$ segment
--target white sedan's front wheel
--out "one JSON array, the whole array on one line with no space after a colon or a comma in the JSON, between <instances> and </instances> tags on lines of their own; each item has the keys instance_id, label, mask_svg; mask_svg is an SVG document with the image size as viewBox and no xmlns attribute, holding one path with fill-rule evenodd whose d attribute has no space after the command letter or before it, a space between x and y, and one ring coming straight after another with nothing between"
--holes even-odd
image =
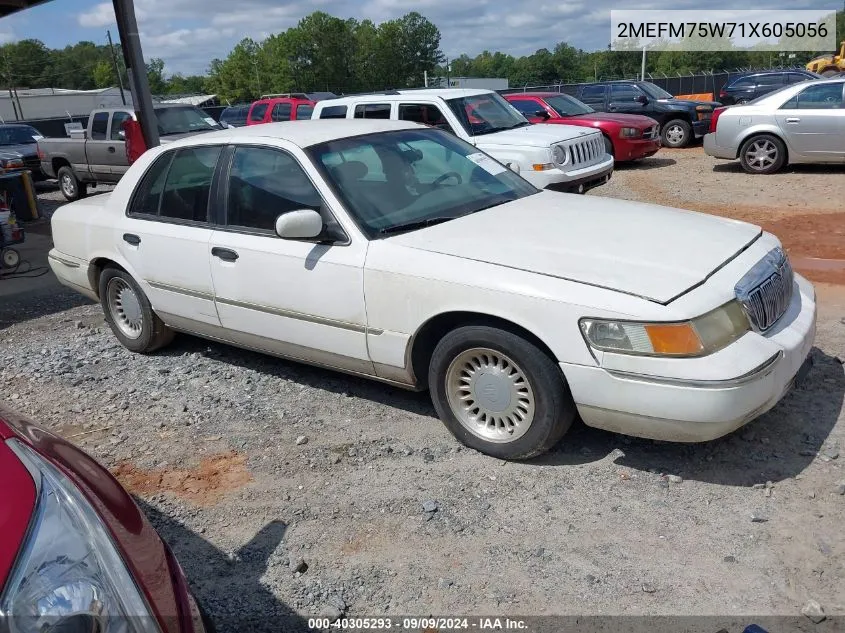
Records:
<instances>
[{"instance_id":1,"label":"white sedan's front wheel","mask_svg":"<svg viewBox=\"0 0 845 633\"><path fill-rule=\"evenodd\" d=\"M435 407L442 421L458 439L472 448L501 459L526 459L545 452L554 446L566 432L574 419L575 407L560 370L544 351L528 340L506 330L485 326L465 326L448 333L435 348L429 368L429 385Z\"/></svg>"}]
</instances>

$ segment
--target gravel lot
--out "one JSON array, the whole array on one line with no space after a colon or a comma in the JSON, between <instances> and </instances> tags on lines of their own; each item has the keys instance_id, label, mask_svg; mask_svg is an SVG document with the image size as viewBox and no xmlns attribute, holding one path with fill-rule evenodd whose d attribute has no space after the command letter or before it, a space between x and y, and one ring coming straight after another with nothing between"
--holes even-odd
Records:
<instances>
[{"instance_id":1,"label":"gravel lot","mask_svg":"<svg viewBox=\"0 0 845 633\"><path fill-rule=\"evenodd\" d=\"M303 630L310 615L460 614L493 615L564 614L799 616L794 627L834 631L832 619L816 625L799 614L809 599L817 601L827 615L845 615L845 471L845 372L845 286L819 283L820 316L814 369L807 382L762 418L729 437L702 445L676 445L628 438L575 425L556 451L530 463L500 462L459 446L436 418L426 394L416 394L183 336L155 356L136 356L121 348L104 323L100 308L62 290L0 298L0 399L82 446L107 465L138 498L180 560L200 599L222 631L246 630L237 618L261 617L249 630ZM842 236L845 183L841 169L807 169L770 177L751 177L694 149L660 152L655 158L618 170L610 184L592 193L683 206L776 225L795 258L834 260L832 270L811 261L804 268L816 281L838 281L835 259L845 259ZM47 211L58 193L41 194Z\"/></svg>"}]
</instances>

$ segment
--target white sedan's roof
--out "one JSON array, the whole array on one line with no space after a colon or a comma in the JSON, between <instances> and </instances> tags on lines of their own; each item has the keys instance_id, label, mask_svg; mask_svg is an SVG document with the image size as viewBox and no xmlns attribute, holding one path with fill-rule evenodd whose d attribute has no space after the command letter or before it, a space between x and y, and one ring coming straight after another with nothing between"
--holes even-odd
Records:
<instances>
[{"instance_id":1,"label":"white sedan's roof","mask_svg":"<svg viewBox=\"0 0 845 633\"><path fill-rule=\"evenodd\" d=\"M352 119L322 119L269 123L228 129L191 136L168 145L168 147L189 146L195 144L220 143L254 143L256 138L269 138L284 139L302 148L333 140L379 132L417 128L428 129L426 126L407 121Z\"/></svg>"}]
</instances>

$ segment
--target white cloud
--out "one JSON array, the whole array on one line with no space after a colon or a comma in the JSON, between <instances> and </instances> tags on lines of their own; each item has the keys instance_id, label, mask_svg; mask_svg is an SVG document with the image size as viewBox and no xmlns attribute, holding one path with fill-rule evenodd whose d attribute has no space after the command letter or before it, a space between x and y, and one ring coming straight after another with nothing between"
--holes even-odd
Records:
<instances>
[{"instance_id":1,"label":"white cloud","mask_svg":"<svg viewBox=\"0 0 845 633\"><path fill-rule=\"evenodd\" d=\"M0 31L0 44L8 43L14 41L18 39L16 35L13 31Z\"/></svg>"},{"instance_id":2,"label":"white cloud","mask_svg":"<svg viewBox=\"0 0 845 633\"><path fill-rule=\"evenodd\" d=\"M112 2L104 2L96 5L89 11L79 14L77 19L80 26L93 28L107 26L115 23L115 17Z\"/></svg>"}]
</instances>

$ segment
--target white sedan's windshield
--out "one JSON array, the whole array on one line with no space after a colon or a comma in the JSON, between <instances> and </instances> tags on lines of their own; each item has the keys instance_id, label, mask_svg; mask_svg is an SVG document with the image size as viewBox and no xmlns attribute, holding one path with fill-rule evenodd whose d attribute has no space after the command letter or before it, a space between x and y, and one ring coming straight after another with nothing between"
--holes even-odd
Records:
<instances>
[{"instance_id":1,"label":"white sedan's windshield","mask_svg":"<svg viewBox=\"0 0 845 633\"><path fill-rule=\"evenodd\" d=\"M443 131L430 129L410 129L341 139L317 145L309 149L309 154L358 224L369 237L402 232L449 220L539 192L536 188L475 147Z\"/></svg>"}]
</instances>

